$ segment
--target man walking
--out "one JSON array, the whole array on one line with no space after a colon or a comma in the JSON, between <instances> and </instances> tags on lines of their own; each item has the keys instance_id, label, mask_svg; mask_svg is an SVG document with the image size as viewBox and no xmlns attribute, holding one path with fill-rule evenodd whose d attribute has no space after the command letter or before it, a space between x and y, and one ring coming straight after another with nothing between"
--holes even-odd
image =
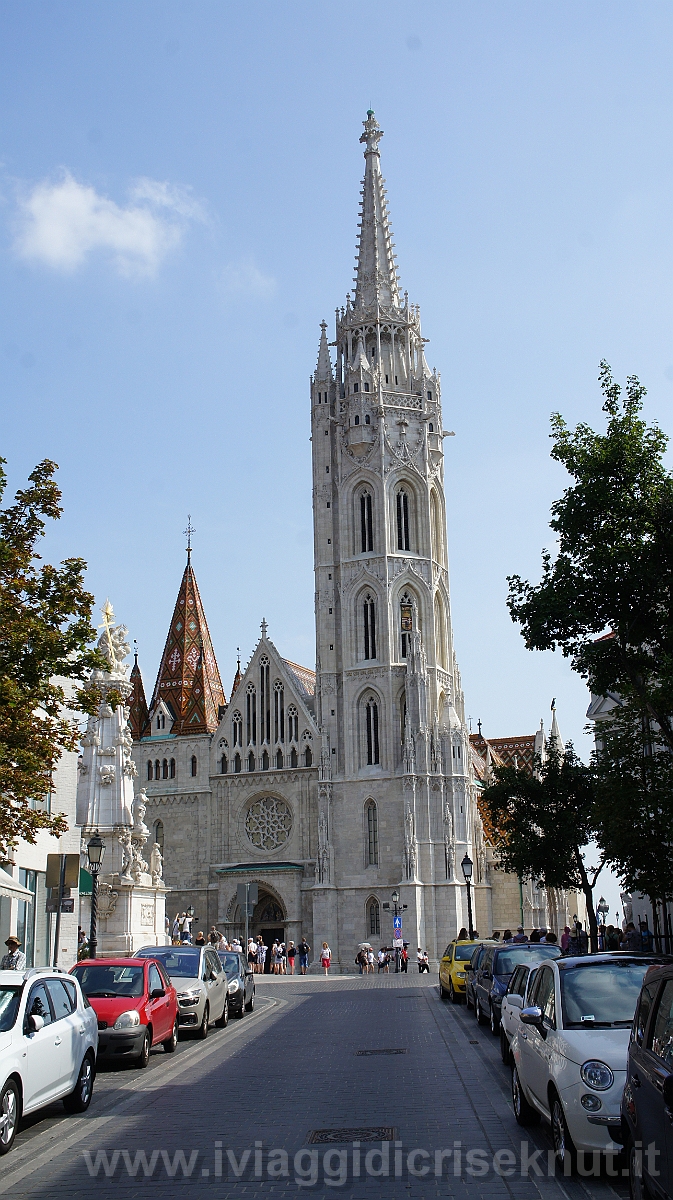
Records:
<instances>
[{"instance_id":1,"label":"man walking","mask_svg":"<svg viewBox=\"0 0 673 1200\"><path fill-rule=\"evenodd\" d=\"M310 946L309 946L304 937L302 937L298 947L300 966L300 971L301 975L306 975L309 961Z\"/></svg>"},{"instance_id":2,"label":"man walking","mask_svg":"<svg viewBox=\"0 0 673 1200\"><path fill-rule=\"evenodd\" d=\"M20 949L21 944L18 938L14 935L10 935L4 944L8 947L8 953L4 955L0 963L0 969L22 971L26 966L26 956Z\"/></svg>"}]
</instances>

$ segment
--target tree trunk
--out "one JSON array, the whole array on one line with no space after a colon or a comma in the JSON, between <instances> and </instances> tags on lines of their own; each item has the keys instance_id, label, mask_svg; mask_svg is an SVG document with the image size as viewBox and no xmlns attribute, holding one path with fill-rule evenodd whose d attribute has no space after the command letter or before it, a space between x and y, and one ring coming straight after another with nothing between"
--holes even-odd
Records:
<instances>
[{"instance_id":1,"label":"tree trunk","mask_svg":"<svg viewBox=\"0 0 673 1200\"><path fill-rule=\"evenodd\" d=\"M582 891L585 897L589 927L589 936L591 951L598 952L598 929L593 900L593 890L590 884L584 865L581 853L580 848L576 847L575 853L582 885Z\"/></svg>"}]
</instances>

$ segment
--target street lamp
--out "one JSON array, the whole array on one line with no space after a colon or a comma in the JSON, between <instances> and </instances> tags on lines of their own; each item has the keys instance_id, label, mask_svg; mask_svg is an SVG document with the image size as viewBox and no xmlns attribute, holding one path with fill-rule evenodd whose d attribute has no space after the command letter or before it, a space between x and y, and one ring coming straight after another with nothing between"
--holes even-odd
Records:
<instances>
[{"instance_id":1,"label":"street lamp","mask_svg":"<svg viewBox=\"0 0 673 1200\"><path fill-rule=\"evenodd\" d=\"M394 917L397 918L401 912L407 908L407 905L400 905L400 892L396 889L391 895L394 911ZM400 973L400 951L398 946L395 947L395 973ZM384 903L384 909L389 909L389 904ZM394 935L396 931L396 924L394 924ZM395 935L393 940L396 941Z\"/></svg>"},{"instance_id":2,"label":"street lamp","mask_svg":"<svg viewBox=\"0 0 673 1200\"><path fill-rule=\"evenodd\" d=\"M471 882L473 871L473 863L469 856L467 851L461 863L461 867L465 881L467 890L468 922L468 934L471 941L474 936L471 897Z\"/></svg>"},{"instance_id":3,"label":"street lamp","mask_svg":"<svg viewBox=\"0 0 673 1200\"><path fill-rule=\"evenodd\" d=\"M89 957L95 959L97 951L97 914L98 892L98 878L105 851L105 844L97 829L87 845L87 858L92 877L91 911L89 943Z\"/></svg>"}]
</instances>

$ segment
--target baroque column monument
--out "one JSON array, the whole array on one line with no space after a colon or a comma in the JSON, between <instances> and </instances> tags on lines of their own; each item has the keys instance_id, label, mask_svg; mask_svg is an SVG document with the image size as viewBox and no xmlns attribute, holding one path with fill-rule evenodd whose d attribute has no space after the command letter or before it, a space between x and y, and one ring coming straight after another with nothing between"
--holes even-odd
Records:
<instances>
[{"instance_id":1,"label":"baroque column monument","mask_svg":"<svg viewBox=\"0 0 673 1200\"><path fill-rule=\"evenodd\" d=\"M89 718L81 743L83 748L78 777L76 819L81 828L83 854L91 834L98 831L106 846L98 892L98 952L100 956L130 955L144 945L162 945L168 942L165 930L165 898L167 889L164 883L161 851L156 843L150 845L150 832L145 823L146 795L144 790L135 791L136 767L132 759L133 740L128 724L128 703L132 688L127 676L129 668L124 662L130 651L125 625L115 625L112 606L107 600L103 610L103 629L97 647L107 660L107 668L94 670L84 687L96 698L97 712Z\"/></svg>"}]
</instances>

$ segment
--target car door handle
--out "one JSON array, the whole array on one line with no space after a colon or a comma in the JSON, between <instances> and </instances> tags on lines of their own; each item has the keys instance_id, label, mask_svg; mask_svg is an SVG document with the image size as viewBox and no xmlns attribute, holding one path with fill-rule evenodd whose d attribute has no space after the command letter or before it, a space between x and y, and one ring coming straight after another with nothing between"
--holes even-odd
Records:
<instances>
[{"instance_id":1,"label":"car door handle","mask_svg":"<svg viewBox=\"0 0 673 1200\"><path fill-rule=\"evenodd\" d=\"M634 1074L631 1080L632 1086L636 1088L640 1088L641 1082L637 1074Z\"/></svg>"},{"instance_id":2,"label":"car door handle","mask_svg":"<svg viewBox=\"0 0 673 1200\"><path fill-rule=\"evenodd\" d=\"M521 1030L520 1035L521 1039L525 1041L528 1040L528 1036L526 1032L522 1031Z\"/></svg>"},{"instance_id":3,"label":"car door handle","mask_svg":"<svg viewBox=\"0 0 673 1200\"><path fill-rule=\"evenodd\" d=\"M61 1045L61 1038L59 1037L57 1037L54 1042L55 1046L57 1046Z\"/></svg>"}]
</instances>

